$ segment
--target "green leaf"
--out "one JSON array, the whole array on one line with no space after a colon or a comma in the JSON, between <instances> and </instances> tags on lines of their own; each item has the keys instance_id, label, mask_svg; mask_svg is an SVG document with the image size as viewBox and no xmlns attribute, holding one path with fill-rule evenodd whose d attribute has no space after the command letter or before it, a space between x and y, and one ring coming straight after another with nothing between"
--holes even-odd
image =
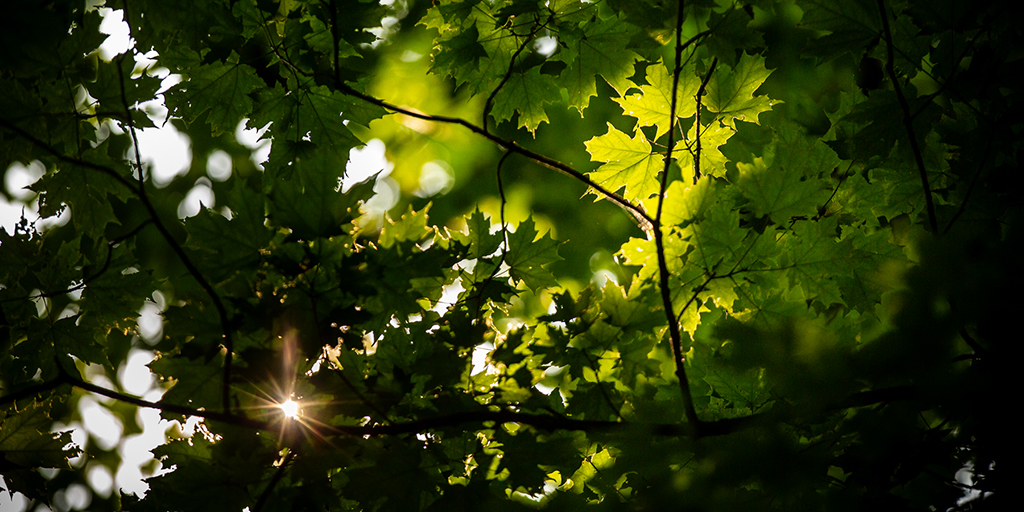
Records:
<instances>
[{"instance_id":1,"label":"green leaf","mask_svg":"<svg viewBox=\"0 0 1024 512\"><path fill-rule=\"evenodd\" d=\"M67 166L58 171L47 174L32 186L33 190L40 192L40 215L51 216L61 213L65 205L71 207L72 222L81 232L95 236L102 234L109 224L119 223L108 197L112 195L121 195L126 188L110 176L100 171L77 166Z\"/></svg>"},{"instance_id":2,"label":"green leaf","mask_svg":"<svg viewBox=\"0 0 1024 512\"><path fill-rule=\"evenodd\" d=\"M979 503L996 492L995 460L1003 368L1012 358L1000 333L1015 332L1020 300L1020 86L1004 64L1019 62L1021 32L1000 3L834 1L494 0L377 1L221 0L133 0L129 2L9 2L0 58L0 160L6 209L29 217L0 231L0 455L5 490L23 493L33 508L116 510L418 510L773 509L951 508L963 498L954 473L970 461ZM176 428L144 463L144 473L163 465L144 498L94 492L88 507L71 499L84 472L131 463L127 454L89 442L87 459L52 427L83 422L83 379L115 381L131 354L152 350L166 418L183 421L189 407L207 410L193 435ZM182 181L138 183L128 122L147 127L162 105L189 143ZM341 176L379 170L351 150L375 138L393 164L367 211L373 181L342 190ZM103 399L132 435L152 430L131 396L108 392ZM219 208L182 219L175 212L206 171ZM124 15L131 35L128 50L108 61L99 24L114 26ZM643 221L609 203L579 201L588 183L620 193ZM872 82L860 63L880 63L891 43L897 78ZM160 310L160 339L140 339L140 308ZM301 417L284 421L276 404L289 395L301 404ZM439 166L447 172L445 193L422 198ZM264 129L257 151L236 128ZM897 84L909 103L913 130L904 125ZM924 199L931 198L940 233L931 233ZM709 85L697 111L696 91L706 76ZM161 157L141 175L163 173ZM918 161L930 182L925 196Z\"/></svg>"},{"instance_id":3,"label":"green leaf","mask_svg":"<svg viewBox=\"0 0 1024 512\"><path fill-rule=\"evenodd\" d=\"M640 93L614 99L622 108L625 114L637 118L639 126L656 126L655 140L659 139L669 130L673 79L666 65L660 60L646 68L646 78L647 84L640 86ZM680 82L678 87L676 117L684 119L695 116L695 97L700 85L700 79L688 69L680 72Z\"/></svg>"},{"instance_id":4,"label":"green leaf","mask_svg":"<svg viewBox=\"0 0 1024 512\"><path fill-rule=\"evenodd\" d=\"M223 373L221 357L209 359L190 358L182 355L162 355L147 366L167 384L171 385L170 389L162 395L161 402L211 410L222 410L221 386ZM181 420L181 414L165 412L161 414L167 419Z\"/></svg>"},{"instance_id":5,"label":"green leaf","mask_svg":"<svg viewBox=\"0 0 1024 512\"><path fill-rule=\"evenodd\" d=\"M759 113L769 111L776 102L763 95L754 96L756 92L772 72L765 68L763 57L744 53L733 70L722 64L715 72L707 87L704 104L711 112L715 113L723 124L735 129L735 120L741 120L758 124Z\"/></svg>"},{"instance_id":6,"label":"green leaf","mask_svg":"<svg viewBox=\"0 0 1024 512\"><path fill-rule=\"evenodd\" d=\"M186 245L204 255L199 265L220 281L238 272L254 272L260 260L260 251L271 241L272 233L265 225L264 202L263 196L250 189L242 181L236 181L225 198L232 213L230 221L223 215L207 208L202 209L197 215L184 222L189 235Z\"/></svg>"},{"instance_id":7,"label":"green leaf","mask_svg":"<svg viewBox=\"0 0 1024 512\"><path fill-rule=\"evenodd\" d=\"M371 196L373 185L370 181L358 184L346 192L341 192L340 181L344 168L323 153L316 153L306 158L298 157L289 171L290 177L276 182L270 193L270 211L268 216L274 225L289 229L296 237L307 240L319 237L327 237L343 234L346 230L345 225L358 217L360 204Z\"/></svg>"},{"instance_id":8,"label":"green leaf","mask_svg":"<svg viewBox=\"0 0 1024 512\"><path fill-rule=\"evenodd\" d=\"M186 80L179 84L165 95L168 107L177 115L182 117L189 123L204 113L214 135L233 131L240 120L252 111L253 103L250 94L264 87L264 83L250 66L240 63L238 54L232 51L225 61L218 61L191 69Z\"/></svg>"},{"instance_id":9,"label":"green leaf","mask_svg":"<svg viewBox=\"0 0 1024 512\"><path fill-rule=\"evenodd\" d=\"M739 374L720 370L707 374L703 378L712 388L716 394L720 396L733 407L739 409L736 415L748 414L761 408L769 399L769 389L765 380L763 370L754 368Z\"/></svg>"},{"instance_id":10,"label":"green leaf","mask_svg":"<svg viewBox=\"0 0 1024 512\"><path fill-rule=\"evenodd\" d=\"M842 0L838 1L818 0L800 0L798 3L803 13L800 23L801 27L815 31L820 35L806 51L823 56L827 59L847 52L856 53L866 46L870 41L878 36L881 24L877 4L868 0Z\"/></svg>"},{"instance_id":11,"label":"green leaf","mask_svg":"<svg viewBox=\"0 0 1024 512\"><path fill-rule=\"evenodd\" d=\"M532 218L528 218L517 226L516 231L508 235L508 247L505 254L505 262L510 268L510 275L515 283L524 282L528 288L536 292L539 288L558 285L553 275L546 266L561 259L556 252L560 243L548 236L538 235Z\"/></svg>"},{"instance_id":12,"label":"green leaf","mask_svg":"<svg viewBox=\"0 0 1024 512\"><path fill-rule=\"evenodd\" d=\"M700 133L700 170L701 176L725 176L728 161L721 149L737 131L733 128L716 121L712 121L709 125L702 126ZM673 155L686 178L694 176L695 156L697 152L697 137L696 124L689 129L686 139L677 144Z\"/></svg>"},{"instance_id":13,"label":"green leaf","mask_svg":"<svg viewBox=\"0 0 1024 512\"><path fill-rule=\"evenodd\" d=\"M445 74L457 77L462 77L474 73L478 70L480 60L488 58L488 53L479 42L480 34L475 24L463 30L456 32L451 38L441 41L436 52L433 56L433 62L431 70L439 74ZM465 82L465 77L458 82Z\"/></svg>"},{"instance_id":14,"label":"green leaf","mask_svg":"<svg viewBox=\"0 0 1024 512\"><path fill-rule=\"evenodd\" d=\"M700 179L696 184L689 186L680 181L675 181L670 184L664 195L662 207L663 214L662 220L669 224L684 224L701 218L706 210L715 200L714 193L717 187L714 179Z\"/></svg>"},{"instance_id":15,"label":"green leaf","mask_svg":"<svg viewBox=\"0 0 1024 512\"><path fill-rule=\"evenodd\" d=\"M637 31L636 27L621 19L591 19L578 27L568 26L563 29L562 36L567 47L565 51L567 66L559 76L559 82L568 92L569 105L581 111L589 105L591 97L597 94L595 79L598 74L620 94L625 93L633 84L628 80L634 73L634 62L641 57L627 48L624 42L630 40Z\"/></svg>"},{"instance_id":16,"label":"green leaf","mask_svg":"<svg viewBox=\"0 0 1024 512\"><path fill-rule=\"evenodd\" d=\"M68 458L79 456L81 449L72 444L70 432L50 433L54 420L50 415L53 406L50 400L39 403L34 403L25 409L9 415L0 422L0 462L28 468L36 467L69 469Z\"/></svg>"},{"instance_id":17,"label":"green leaf","mask_svg":"<svg viewBox=\"0 0 1024 512\"><path fill-rule=\"evenodd\" d=\"M386 218L385 225L382 229L379 240L380 246L386 249L390 248L398 242L409 241L414 242L418 242L424 239L431 231L427 226L427 212L429 205L418 212L415 212L410 205L406 213L405 212L397 222L389 218L391 217Z\"/></svg>"},{"instance_id":18,"label":"green leaf","mask_svg":"<svg viewBox=\"0 0 1024 512\"><path fill-rule=\"evenodd\" d=\"M518 113L518 126L525 128L531 132L535 131L540 123L549 121L544 105L558 97L558 89L553 78L549 75L541 73L540 67L534 67L523 73L513 73L494 99L494 105L490 113L499 121L508 120Z\"/></svg>"},{"instance_id":19,"label":"green leaf","mask_svg":"<svg viewBox=\"0 0 1024 512\"><path fill-rule=\"evenodd\" d=\"M812 217L831 194L830 185L820 177L829 175L833 169L839 165L839 159L831 149L819 141L812 141L798 132L790 130L784 130L778 134L771 148L765 151L765 158L757 157L751 164L736 162L740 174L736 184L749 200L756 215L768 215L775 224L784 225L791 217Z\"/></svg>"},{"instance_id":20,"label":"green leaf","mask_svg":"<svg viewBox=\"0 0 1024 512\"><path fill-rule=\"evenodd\" d=\"M657 193L660 183L658 177L664 166L664 157L655 153L643 132L638 130L632 139L609 123L607 133L593 138L586 142L587 149L591 156L592 161L605 162L598 169L589 173L590 178L612 192L622 190L622 197L629 201L642 201Z\"/></svg>"},{"instance_id":21,"label":"green leaf","mask_svg":"<svg viewBox=\"0 0 1024 512\"><path fill-rule=\"evenodd\" d=\"M784 267L790 267L786 274L792 286L800 286L808 300L817 300L826 305L843 303L837 279L844 274L852 259L848 244L841 244L837 237L838 227L834 218L816 222L804 221L796 222L793 226L793 235L782 238L785 254L779 263Z\"/></svg>"},{"instance_id":22,"label":"green leaf","mask_svg":"<svg viewBox=\"0 0 1024 512\"><path fill-rule=\"evenodd\" d=\"M145 502L149 507L138 507L143 510L184 510L195 507L196 503L222 510L255 505L254 499L250 493L250 489L258 486L263 478L269 478L265 473L272 465L276 451L268 450L264 442L253 433L231 428L224 432L224 440L215 444L198 433L192 438L173 441L154 450L154 455L160 458L167 467L175 467L173 471L147 479L152 492L156 492L165 497L158 505L151 501Z\"/></svg>"},{"instance_id":23,"label":"green leaf","mask_svg":"<svg viewBox=\"0 0 1024 512\"><path fill-rule=\"evenodd\" d=\"M499 233L492 233L491 227L491 223L477 207L471 215L465 218L468 228L468 234L457 233L453 236L462 241L469 246L468 258L477 260L493 254L501 245L504 240L503 236Z\"/></svg>"}]
</instances>

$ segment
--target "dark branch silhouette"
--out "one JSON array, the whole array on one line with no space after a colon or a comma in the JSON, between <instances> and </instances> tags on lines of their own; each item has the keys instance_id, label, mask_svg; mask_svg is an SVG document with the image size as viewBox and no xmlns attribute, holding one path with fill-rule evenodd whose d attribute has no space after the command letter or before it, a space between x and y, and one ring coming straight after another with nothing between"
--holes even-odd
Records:
<instances>
[{"instance_id":1,"label":"dark branch silhouette","mask_svg":"<svg viewBox=\"0 0 1024 512\"><path fill-rule=\"evenodd\" d=\"M903 122L906 130L913 155L919 172L926 203L926 209L931 230L935 236L940 236L930 187L926 169L913 125L913 116L906 98L903 92L894 68L893 41L884 0L877 0L879 12L882 20L884 36L887 46L887 58L885 66L888 75L893 84L903 115Z\"/></svg>"}]
</instances>

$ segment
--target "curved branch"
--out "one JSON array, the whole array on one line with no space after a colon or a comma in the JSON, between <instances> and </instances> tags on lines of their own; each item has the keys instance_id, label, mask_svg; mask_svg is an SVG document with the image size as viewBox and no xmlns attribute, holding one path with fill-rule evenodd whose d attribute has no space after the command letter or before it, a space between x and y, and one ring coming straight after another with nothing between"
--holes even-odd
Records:
<instances>
[{"instance_id":1,"label":"curved branch","mask_svg":"<svg viewBox=\"0 0 1024 512\"><path fill-rule=\"evenodd\" d=\"M460 125L496 144L504 150L519 154L544 166L562 173L587 185L596 192L633 215L639 227L646 233L650 233L654 225L654 220L641 207L630 202L612 191L608 190L589 178L583 173L568 165L523 147L514 141L502 138L492 134L485 128L458 117L428 114L395 105L360 91L346 84L339 79L332 79L337 91L393 112L426 121ZM293 73L307 77L316 77L315 73L301 70L274 46L272 48L279 60L291 69ZM687 45L711 32L705 31L688 40Z\"/></svg>"},{"instance_id":2,"label":"curved branch","mask_svg":"<svg viewBox=\"0 0 1024 512\"><path fill-rule=\"evenodd\" d=\"M504 139L488 132L483 128L458 117L431 115L400 107L358 91L346 84L341 84L338 89L344 93L396 113L427 121L460 125L484 137L507 151L519 154L551 169L558 171L587 185L600 194L633 215L641 229L649 233L653 228L655 221L643 209L593 181L584 174L568 165L523 147L511 140Z\"/></svg>"},{"instance_id":3,"label":"curved branch","mask_svg":"<svg viewBox=\"0 0 1024 512\"><path fill-rule=\"evenodd\" d=\"M118 62L117 67L119 77L120 95L126 116L126 120L133 143L134 154L138 185L136 195L142 202L159 232L186 268L189 273L209 296L218 314L224 339L223 344L226 350L222 380L222 407L226 412L231 413L230 392L233 352L233 340L227 310L216 291L191 260L180 245L160 219L146 192L139 144L134 123L126 96L125 79L121 65ZM130 19L127 0L122 5L126 19ZM129 25L129 37L131 37L131 26Z\"/></svg>"},{"instance_id":4,"label":"curved branch","mask_svg":"<svg viewBox=\"0 0 1024 512\"><path fill-rule=\"evenodd\" d=\"M134 192L135 188L127 179L111 167L106 166L78 158L68 156L55 150L48 144L25 131L7 119L0 117L0 126L10 131L41 149L60 161L74 165L98 171L109 176L122 185Z\"/></svg>"},{"instance_id":5,"label":"curved branch","mask_svg":"<svg viewBox=\"0 0 1024 512\"><path fill-rule=\"evenodd\" d=\"M189 273L211 298L218 312L225 339L225 345L228 349L228 356L225 364L229 369L224 372L230 376L230 362L232 340L226 308L213 288L194 264L160 218L155 207L146 194L113 168L78 158L68 156L53 149L50 145L28 133L4 118L0 118L0 126L26 140L54 157L60 161L100 172L109 176L129 190L142 203L154 225L171 248L174 253L178 256ZM230 404L225 402L225 410L230 411Z\"/></svg>"},{"instance_id":6,"label":"curved branch","mask_svg":"<svg viewBox=\"0 0 1024 512\"><path fill-rule=\"evenodd\" d=\"M924 192L929 223L933 235L939 236L938 226L926 169L913 125L913 116L906 98L899 83L894 67L894 61L892 36L884 0L877 0L878 7L882 21L887 50L886 71L893 84L903 115L903 122L908 135L910 145L919 173Z\"/></svg>"}]
</instances>

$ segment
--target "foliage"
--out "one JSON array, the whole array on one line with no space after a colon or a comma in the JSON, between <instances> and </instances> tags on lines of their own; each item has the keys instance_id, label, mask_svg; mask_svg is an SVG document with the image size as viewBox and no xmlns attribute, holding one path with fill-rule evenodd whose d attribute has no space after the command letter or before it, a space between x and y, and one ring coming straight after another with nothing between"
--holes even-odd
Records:
<instances>
[{"instance_id":1,"label":"foliage","mask_svg":"<svg viewBox=\"0 0 1024 512\"><path fill-rule=\"evenodd\" d=\"M0 232L0 471L8 489L47 504L95 463L117 468L119 454L90 442L78 447L62 429L79 414L73 404L96 394L133 430L136 407L157 408L166 420L204 419L194 435L175 430L152 455L167 470L149 478L146 496L94 497L95 510L414 510L552 508L728 510L948 509L969 490L993 497L1001 382L1020 289L1020 88L1002 66L1019 58L1020 27L1004 2L900 1L406 0L109 1L126 19L134 45L108 60L99 56L101 13L93 3L67 0L12 6L0 56L0 169L39 160L47 171L32 187L43 217L70 211L69 223L45 229L25 221L12 233ZM141 157L138 133L167 122L189 136L193 161L185 177L159 184ZM107 387L133 347L151 347L157 357L149 366L167 391L156 404ZM389 177L354 184L344 162L370 139L382 140L395 167ZM457 181L448 195L415 196L421 171L441 161ZM240 122L272 142L268 160L257 164L233 133ZM183 198L200 181L212 189L217 203L188 218L176 213ZM157 338L143 338L138 311L159 298L164 328ZM233 173L225 182L205 179L207 158L217 150L232 157ZM389 179L402 197L383 217L372 210ZM291 397L302 405L301 417L284 419L276 405ZM974 469L971 485L954 477L964 467ZM60 468L57 479L41 478L38 468ZM162 99L169 116L152 115Z\"/></svg>"}]
</instances>

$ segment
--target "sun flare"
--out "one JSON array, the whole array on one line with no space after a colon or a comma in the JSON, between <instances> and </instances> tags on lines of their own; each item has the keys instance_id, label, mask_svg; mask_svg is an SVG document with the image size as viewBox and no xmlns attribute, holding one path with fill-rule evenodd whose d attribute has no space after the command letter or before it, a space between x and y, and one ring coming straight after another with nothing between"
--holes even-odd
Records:
<instances>
[{"instance_id":1,"label":"sun flare","mask_svg":"<svg viewBox=\"0 0 1024 512\"><path fill-rule=\"evenodd\" d=\"M300 410L299 409L299 404L292 399L288 399L288 400L280 404L279 406L283 413L285 417L291 419L295 419L299 417Z\"/></svg>"}]
</instances>

